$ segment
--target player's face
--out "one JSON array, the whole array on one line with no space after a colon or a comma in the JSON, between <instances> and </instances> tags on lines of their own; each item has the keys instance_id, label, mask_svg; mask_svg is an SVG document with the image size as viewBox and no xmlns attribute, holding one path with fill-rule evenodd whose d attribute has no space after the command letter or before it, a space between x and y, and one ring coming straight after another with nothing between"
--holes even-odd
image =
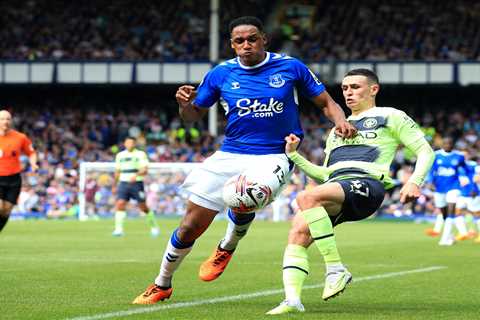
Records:
<instances>
[{"instance_id":1,"label":"player's face","mask_svg":"<svg viewBox=\"0 0 480 320\"><path fill-rule=\"evenodd\" d=\"M125 148L130 151L135 148L135 140L131 139L126 139L124 143Z\"/></svg>"},{"instance_id":2,"label":"player's face","mask_svg":"<svg viewBox=\"0 0 480 320\"><path fill-rule=\"evenodd\" d=\"M3 131L10 129L12 119L10 113L6 111L0 111L0 130Z\"/></svg>"},{"instance_id":3,"label":"player's face","mask_svg":"<svg viewBox=\"0 0 480 320\"><path fill-rule=\"evenodd\" d=\"M448 138L445 138L443 141L442 146L443 150L446 150L444 151L449 152L453 150L453 143L452 139Z\"/></svg>"},{"instance_id":4,"label":"player's face","mask_svg":"<svg viewBox=\"0 0 480 320\"><path fill-rule=\"evenodd\" d=\"M265 57L265 48L266 40L264 34L259 31L256 26L248 25L239 25L232 30L231 37L231 46L234 50L236 54L244 65L251 66L255 65L261 62Z\"/></svg>"},{"instance_id":5,"label":"player's face","mask_svg":"<svg viewBox=\"0 0 480 320\"><path fill-rule=\"evenodd\" d=\"M378 92L379 88L379 84L369 83L369 82L367 77L360 75L352 75L344 78L342 82L342 90L345 101L347 106L353 111L359 112L374 106L375 104L375 96Z\"/></svg>"}]
</instances>

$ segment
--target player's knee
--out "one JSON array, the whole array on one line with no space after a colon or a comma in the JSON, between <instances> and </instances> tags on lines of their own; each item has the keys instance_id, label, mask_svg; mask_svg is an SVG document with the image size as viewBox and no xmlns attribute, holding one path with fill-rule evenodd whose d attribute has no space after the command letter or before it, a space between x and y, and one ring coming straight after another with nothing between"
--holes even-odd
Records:
<instances>
[{"instance_id":1,"label":"player's knee","mask_svg":"<svg viewBox=\"0 0 480 320\"><path fill-rule=\"evenodd\" d=\"M116 202L116 208L117 210L121 210L121 211L125 210L126 206L126 202L122 200L120 200Z\"/></svg>"},{"instance_id":2,"label":"player's knee","mask_svg":"<svg viewBox=\"0 0 480 320\"><path fill-rule=\"evenodd\" d=\"M299 206L301 210L305 210L316 207L324 205L324 201L323 197L316 194L312 194L312 193L307 191L303 191L298 194L296 199Z\"/></svg>"},{"instance_id":3,"label":"player's knee","mask_svg":"<svg viewBox=\"0 0 480 320\"><path fill-rule=\"evenodd\" d=\"M10 210L6 209L8 208L3 207L1 208L0 209L0 217L4 218L8 218L10 214Z\"/></svg>"}]
</instances>

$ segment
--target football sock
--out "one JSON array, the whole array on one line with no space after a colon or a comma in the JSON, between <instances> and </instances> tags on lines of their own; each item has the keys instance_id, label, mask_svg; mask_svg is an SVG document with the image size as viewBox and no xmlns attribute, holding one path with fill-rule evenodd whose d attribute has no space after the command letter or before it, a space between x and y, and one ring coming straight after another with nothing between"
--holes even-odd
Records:
<instances>
[{"instance_id":1,"label":"football sock","mask_svg":"<svg viewBox=\"0 0 480 320\"><path fill-rule=\"evenodd\" d=\"M456 216L454 220L455 221L455 225L460 235L465 235L468 233L464 216L462 215L458 216Z\"/></svg>"},{"instance_id":2,"label":"football sock","mask_svg":"<svg viewBox=\"0 0 480 320\"><path fill-rule=\"evenodd\" d=\"M172 234L171 238L167 245L161 264L159 273L155 280L155 284L161 287L166 288L171 287L171 281L173 274L180 265L185 256L191 251L194 243L195 242L185 243L179 240L177 236L177 228Z\"/></svg>"},{"instance_id":3,"label":"football sock","mask_svg":"<svg viewBox=\"0 0 480 320\"><path fill-rule=\"evenodd\" d=\"M245 236L251 224L255 217L255 213L243 214L235 214L229 209L227 214L229 219L227 228L226 233L223 239L220 243L220 248L230 251L234 250L237 246L238 242Z\"/></svg>"},{"instance_id":4,"label":"football sock","mask_svg":"<svg viewBox=\"0 0 480 320\"><path fill-rule=\"evenodd\" d=\"M452 217L448 217L445 221L444 227L440 242L445 242L450 241L453 235L452 232L453 223L453 219Z\"/></svg>"},{"instance_id":5,"label":"football sock","mask_svg":"<svg viewBox=\"0 0 480 320\"><path fill-rule=\"evenodd\" d=\"M126 217L126 211L116 211L115 216L115 230L119 231L123 231L124 221Z\"/></svg>"},{"instance_id":6,"label":"football sock","mask_svg":"<svg viewBox=\"0 0 480 320\"><path fill-rule=\"evenodd\" d=\"M300 302L303 284L309 272L309 265L307 251L305 247L293 244L289 244L285 249L283 263L283 281L286 300L293 303Z\"/></svg>"},{"instance_id":7,"label":"football sock","mask_svg":"<svg viewBox=\"0 0 480 320\"><path fill-rule=\"evenodd\" d=\"M333 226L326 210L322 207L317 207L315 208L309 209L302 212L303 215L308 224L310 232L315 244L324 258L327 268L329 264L341 265L341 259L336 245L335 236L333 230Z\"/></svg>"},{"instance_id":8,"label":"football sock","mask_svg":"<svg viewBox=\"0 0 480 320\"><path fill-rule=\"evenodd\" d=\"M436 219L433 230L438 233L440 233L442 229L444 223L444 219L443 215L439 214L437 214Z\"/></svg>"},{"instance_id":9,"label":"football sock","mask_svg":"<svg viewBox=\"0 0 480 320\"><path fill-rule=\"evenodd\" d=\"M155 214L152 209L146 215L146 220L148 224L151 228L158 228L158 225L156 219Z\"/></svg>"}]
</instances>

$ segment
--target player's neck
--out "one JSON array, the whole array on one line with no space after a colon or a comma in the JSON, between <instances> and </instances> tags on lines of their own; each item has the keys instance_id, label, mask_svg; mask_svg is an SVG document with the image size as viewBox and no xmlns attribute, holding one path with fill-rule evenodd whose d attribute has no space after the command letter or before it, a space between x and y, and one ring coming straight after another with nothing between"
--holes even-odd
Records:
<instances>
[{"instance_id":1,"label":"player's neck","mask_svg":"<svg viewBox=\"0 0 480 320\"><path fill-rule=\"evenodd\" d=\"M356 116L362 113L375 107L374 103L373 105L372 105L361 107L356 110L352 110L352 115L355 116Z\"/></svg>"},{"instance_id":2,"label":"player's neck","mask_svg":"<svg viewBox=\"0 0 480 320\"><path fill-rule=\"evenodd\" d=\"M11 129L7 129L3 130L0 129L0 136L6 136Z\"/></svg>"},{"instance_id":3,"label":"player's neck","mask_svg":"<svg viewBox=\"0 0 480 320\"><path fill-rule=\"evenodd\" d=\"M251 61L246 61L240 57L239 58L240 63L245 67L254 67L264 62L267 57L267 53L265 50L262 55L258 55L260 56L256 59Z\"/></svg>"}]
</instances>

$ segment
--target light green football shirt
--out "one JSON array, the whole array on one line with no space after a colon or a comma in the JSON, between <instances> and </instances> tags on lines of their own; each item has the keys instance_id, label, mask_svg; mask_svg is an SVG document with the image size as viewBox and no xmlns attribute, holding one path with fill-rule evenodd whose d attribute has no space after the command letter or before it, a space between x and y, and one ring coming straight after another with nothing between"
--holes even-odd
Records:
<instances>
[{"instance_id":1,"label":"light green football shirt","mask_svg":"<svg viewBox=\"0 0 480 320\"><path fill-rule=\"evenodd\" d=\"M352 115L346 119L359 130L355 137L347 139L337 136L332 129L327 139L325 152L326 156L324 166L316 168L315 174L320 180L335 181L343 179L358 177L372 177L382 182L387 190L394 186L393 180L389 175L390 166L394 158L397 148L401 144L416 152L427 144L422 131L415 122L404 112L395 108L381 107L373 107L357 115ZM308 166L297 152L288 155L300 168Z\"/></svg>"},{"instance_id":2,"label":"light green football shirt","mask_svg":"<svg viewBox=\"0 0 480 320\"><path fill-rule=\"evenodd\" d=\"M140 169L148 166L149 162L146 152L134 148L131 152L124 150L120 152L116 155L115 162L115 169L120 172L119 181L124 182L130 182L130 180ZM136 181L144 181L144 176L142 175L136 177Z\"/></svg>"}]
</instances>

